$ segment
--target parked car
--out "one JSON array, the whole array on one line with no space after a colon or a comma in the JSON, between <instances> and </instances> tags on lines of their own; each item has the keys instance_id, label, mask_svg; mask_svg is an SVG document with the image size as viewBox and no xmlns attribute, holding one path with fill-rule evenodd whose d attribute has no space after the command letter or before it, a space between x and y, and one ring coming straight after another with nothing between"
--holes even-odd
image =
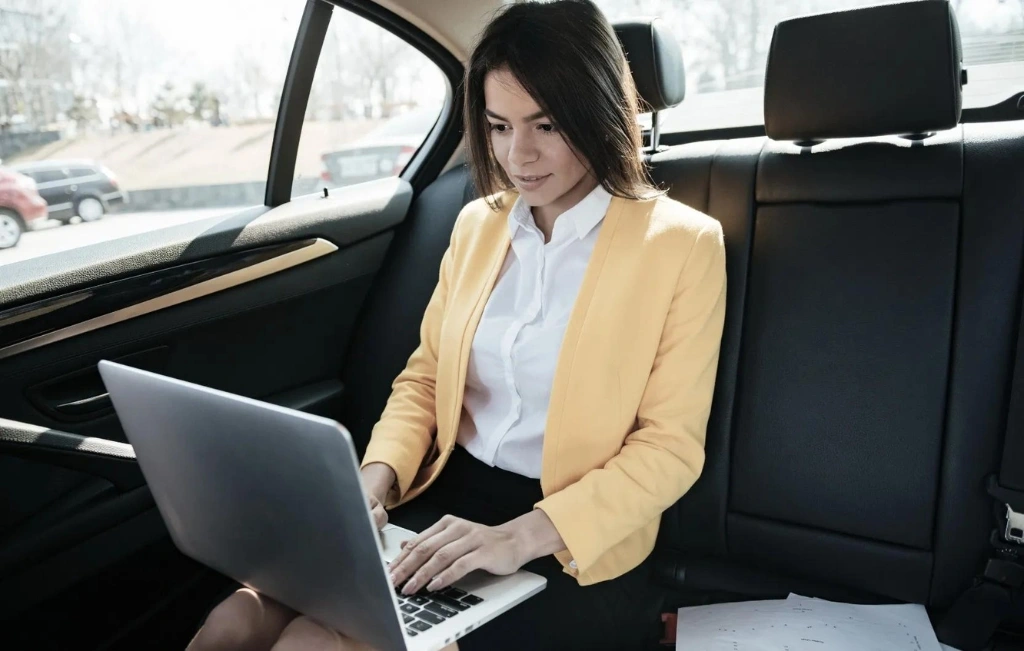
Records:
<instances>
[{"instance_id":1,"label":"parked car","mask_svg":"<svg viewBox=\"0 0 1024 651\"><path fill-rule=\"evenodd\" d=\"M67 224L73 216L78 216L85 222L95 221L102 218L113 206L128 202L128 193L122 189L116 176L111 170L92 160L47 160L16 165L14 169L33 178L37 182L39 192L49 206L49 217Z\"/></svg>"},{"instance_id":2,"label":"parked car","mask_svg":"<svg viewBox=\"0 0 1024 651\"><path fill-rule=\"evenodd\" d=\"M335 186L348 185L399 175L438 119L439 109L435 107L414 110L389 120L381 126L338 150L323 154L321 178L325 183Z\"/></svg>"},{"instance_id":3,"label":"parked car","mask_svg":"<svg viewBox=\"0 0 1024 651\"><path fill-rule=\"evenodd\" d=\"M10 168L0 167L0 249L10 248L16 245L25 231L46 220L48 213L47 203L39 194L36 183L33 179Z\"/></svg>"}]
</instances>

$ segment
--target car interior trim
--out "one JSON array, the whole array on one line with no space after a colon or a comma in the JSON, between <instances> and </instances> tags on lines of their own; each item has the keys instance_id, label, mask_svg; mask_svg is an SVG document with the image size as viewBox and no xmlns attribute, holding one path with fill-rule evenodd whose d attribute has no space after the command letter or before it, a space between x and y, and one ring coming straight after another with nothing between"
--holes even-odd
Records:
<instances>
[{"instance_id":1,"label":"car interior trim","mask_svg":"<svg viewBox=\"0 0 1024 651\"><path fill-rule=\"evenodd\" d=\"M86 319L48 332L10 343L0 349L0 360L47 345L226 290L300 265L338 250L337 246L321 237L286 246L283 252L280 247L273 247L274 256L258 255L254 261L250 250L246 266L223 272L202 269L197 273L189 275L194 282L185 287L178 288L113 311ZM9 327L55 313L73 307L81 302L109 293L119 295L124 291L123 280L96 288L90 288L48 299L0 312L0 329L4 329L6 335ZM142 275L146 286L152 286L152 281L167 275L168 270ZM185 265L186 269L172 268L172 273L177 277L195 265ZM238 261L220 262L222 267Z\"/></svg>"}]
</instances>

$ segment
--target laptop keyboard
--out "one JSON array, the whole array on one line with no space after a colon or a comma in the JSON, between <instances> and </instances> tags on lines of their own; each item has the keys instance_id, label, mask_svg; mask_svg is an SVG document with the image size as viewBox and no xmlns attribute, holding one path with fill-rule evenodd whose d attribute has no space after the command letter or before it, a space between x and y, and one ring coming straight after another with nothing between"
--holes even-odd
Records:
<instances>
[{"instance_id":1,"label":"laptop keyboard","mask_svg":"<svg viewBox=\"0 0 1024 651\"><path fill-rule=\"evenodd\" d=\"M482 598L453 587L430 593L424 589L413 595L407 596L401 593L400 588L396 588L396 594L408 636L415 636L474 606L483 602Z\"/></svg>"}]
</instances>

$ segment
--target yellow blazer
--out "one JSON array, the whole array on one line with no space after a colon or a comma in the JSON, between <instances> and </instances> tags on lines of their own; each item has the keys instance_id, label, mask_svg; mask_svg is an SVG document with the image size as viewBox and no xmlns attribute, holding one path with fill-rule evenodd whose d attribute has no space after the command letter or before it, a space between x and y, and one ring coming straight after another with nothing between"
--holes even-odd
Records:
<instances>
[{"instance_id":1,"label":"yellow blazer","mask_svg":"<svg viewBox=\"0 0 1024 651\"><path fill-rule=\"evenodd\" d=\"M639 565L653 551L662 513L688 491L703 470L706 428L716 374L725 309L726 280L723 235L719 222L672 199L631 200L615 197L609 206L567 327L555 371L544 437L541 483L544 499L535 505L546 512L568 548L555 556L582 586L614 578ZM421 326L421 342L396 380L385 410L375 426L362 465L382 461L396 470L397 486L385 503L389 508L413 499L434 482L456 444L471 342L510 245L507 215L517 196L510 191L502 195L502 209L494 212L482 198L467 205L459 215Z\"/></svg>"}]
</instances>

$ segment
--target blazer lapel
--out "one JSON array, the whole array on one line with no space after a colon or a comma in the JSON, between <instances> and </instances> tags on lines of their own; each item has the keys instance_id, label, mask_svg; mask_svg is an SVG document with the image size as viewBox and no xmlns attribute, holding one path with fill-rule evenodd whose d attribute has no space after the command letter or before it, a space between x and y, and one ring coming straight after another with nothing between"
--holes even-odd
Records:
<instances>
[{"instance_id":1,"label":"blazer lapel","mask_svg":"<svg viewBox=\"0 0 1024 651\"><path fill-rule=\"evenodd\" d=\"M511 242L507 219L516 195L508 193L504 196L502 210L488 219L487 228L482 230L480 239L471 243L461 283L459 300L451 301L451 312L447 318L451 320L451 335L457 343L457 354L449 359L457 360L457 365L444 371L451 374L442 378L440 368L437 386L453 387L455 392L451 397L450 408L445 414L440 408L444 401L438 401L439 412L438 432L447 434L447 440L438 441L442 454L447 454L455 443L461 416L472 341L488 299L494 287Z\"/></svg>"},{"instance_id":2,"label":"blazer lapel","mask_svg":"<svg viewBox=\"0 0 1024 651\"><path fill-rule=\"evenodd\" d=\"M556 366L550 397L543 447L541 486L550 486L557 475L558 444L562 431L566 394L570 386L575 360L588 358L588 351L582 349L580 338L594 296L599 286L599 281L609 256L615 253L616 236L624 209L629 201L618 197L613 197L590 259L565 332ZM607 354L607 351L598 351L597 354Z\"/></svg>"}]
</instances>

